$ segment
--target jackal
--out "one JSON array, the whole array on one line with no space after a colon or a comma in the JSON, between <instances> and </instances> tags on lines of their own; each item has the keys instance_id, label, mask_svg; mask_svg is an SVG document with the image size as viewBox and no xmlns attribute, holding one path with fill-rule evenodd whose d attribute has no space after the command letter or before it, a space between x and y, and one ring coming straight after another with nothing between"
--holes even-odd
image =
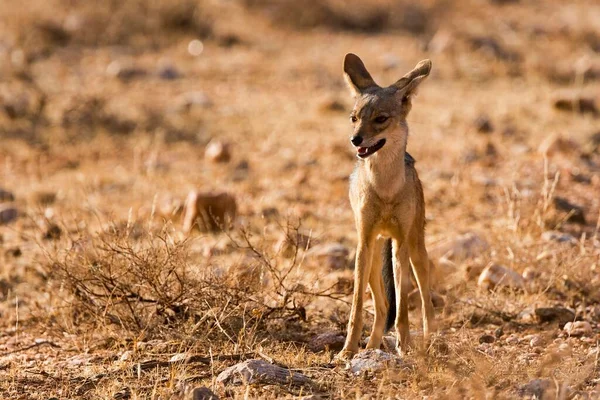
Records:
<instances>
[{"instance_id":1,"label":"jackal","mask_svg":"<svg viewBox=\"0 0 600 400\"><path fill-rule=\"evenodd\" d=\"M420 61L414 69L389 87L381 87L376 84L359 57L353 54L347 54L344 61L344 76L355 99L355 105L350 117L354 128L351 142L356 147L358 161L350 179L350 201L354 214L358 237L354 277L354 291L346 341L338 359L346 359L357 353L363 325L363 307L366 284L370 286L375 308L374 324L366 348L380 348L383 333L395 325L397 336L397 351L401 354L408 349L409 335L407 293L410 287L410 260L421 296L424 340L428 339L432 327L433 309L430 297L429 262L424 240L425 218L425 206L422 186L414 166L415 160L406 152L408 129L406 118L411 108L411 103L419 85L429 75L432 65L430 60Z\"/></svg>"}]
</instances>

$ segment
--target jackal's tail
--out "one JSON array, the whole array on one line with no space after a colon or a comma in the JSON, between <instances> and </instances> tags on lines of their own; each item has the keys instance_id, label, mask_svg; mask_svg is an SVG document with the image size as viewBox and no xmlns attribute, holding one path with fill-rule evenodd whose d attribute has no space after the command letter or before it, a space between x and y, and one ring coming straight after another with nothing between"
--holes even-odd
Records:
<instances>
[{"instance_id":1,"label":"jackal's tail","mask_svg":"<svg viewBox=\"0 0 600 400\"><path fill-rule=\"evenodd\" d=\"M383 257L382 274L385 288L386 296L389 305L385 328L386 333L394 326L396 315L396 303L395 288L392 257L392 243L391 239L387 239L383 247Z\"/></svg>"}]
</instances>

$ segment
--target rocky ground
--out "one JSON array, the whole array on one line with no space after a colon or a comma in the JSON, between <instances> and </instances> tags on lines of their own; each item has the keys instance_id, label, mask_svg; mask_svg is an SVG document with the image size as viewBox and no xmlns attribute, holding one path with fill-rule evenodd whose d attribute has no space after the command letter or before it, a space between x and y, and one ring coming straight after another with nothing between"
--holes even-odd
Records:
<instances>
[{"instance_id":1,"label":"rocky ground","mask_svg":"<svg viewBox=\"0 0 600 400\"><path fill-rule=\"evenodd\" d=\"M2 6L0 16L0 397L13 399L272 398L595 398L599 396L600 280L600 6L590 0L567 3L484 0L451 2L342 1L202 0L103 2L33 1ZM351 99L342 79L341 64L346 52L359 54L379 84L392 83L425 57L433 60L433 73L422 86L409 117L409 148L424 186L427 209L427 243L433 264L437 333L428 349L419 347L419 296L411 294L413 351L401 358L389 352L395 338L389 335L383 350L362 352L346 366L331 363L342 344L349 311L355 234L346 186L356 158L349 143ZM224 231L207 217L207 208L217 211L232 229ZM368 301L365 338L372 322L372 304Z\"/></svg>"}]
</instances>

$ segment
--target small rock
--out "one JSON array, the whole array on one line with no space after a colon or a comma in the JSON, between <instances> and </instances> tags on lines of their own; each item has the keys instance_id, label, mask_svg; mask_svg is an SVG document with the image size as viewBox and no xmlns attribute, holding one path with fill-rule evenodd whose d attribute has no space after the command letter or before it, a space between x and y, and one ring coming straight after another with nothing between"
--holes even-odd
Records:
<instances>
[{"instance_id":1,"label":"small rock","mask_svg":"<svg viewBox=\"0 0 600 400\"><path fill-rule=\"evenodd\" d=\"M505 340L506 344L511 345L515 345L519 343L519 337L515 334L510 334Z\"/></svg>"},{"instance_id":2,"label":"small rock","mask_svg":"<svg viewBox=\"0 0 600 400\"><path fill-rule=\"evenodd\" d=\"M556 209L568 213L567 221L584 225L586 224L586 218L585 220L584 210L581 206L574 204L570 202L566 199L561 197L556 196L553 200L553 203Z\"/></svg>"},{"instance_id":3,"label":"small rock","mask_svg":"<svg viewBox=\"0 0 600 400\"><path fill-rule=\"evenodd\" d=\"M182 75L178 69L175 66L167 64L163 64L165 65L160 65L158 69L158 75L161 79L168 80L173 80L178 79L182 77Z\"/></svg>"},{"instance_id":4,"label":"small rock","mask_svg":"<svg viewBox=\"0 0 600 400\"><path fill-rule=\"evenodd\" d=\"M184 215L183 228L185 232L190 232L195 225L201 232L213 232L228 228L234 222L237 212L237 204L235 198L230 194L223 192L202 192L192 191L189 194L184 207Z\"/></svg>"},{"instance_id":5,"label":"small rock","mask_svg":"<svg viewBox=\"0 0 600 400\"><path fill-rule=\"evenodd\" d=\"M53 223L48 223L44 233L43 235L43 239L48 240L59 240L62 234L62 229L57 225Z\"/></svg>"},{"instance_id":6,"label":"small rock","mask_svg":"<svg viewBox=\"0 0 600 400\"><path fill-rule=\"evenodd\" d=\"M212 140L206 147L205 152L205 158L215 163L225 163L230 161L231 157L230 145L226 142L216 141Z\"/></svg>"},{"instance_id":7,"label":"small rock","mask_svg":"<svg viewBox=\"0 0 600 400\"><path fill-rule=\"evenodd\" d=\"M483 289L492 290L498 287L504 287L516 289L520 289L524 288L524 280L521 275L508 268L498 264L491 264L484 269L478 279L478 286Z\"/></svg>"},{"instance_id":8,"label":"small rock","mask_svg":"<svg viewBox=\"0 0 600 400\"><path fill-rule=\"evenodd\" d=\"M593 332L592 327L590 323L586 321L577 321L571 322L566 323L563 329L567 334L574 337L585 336L591 336Z\"/></svg>"},{"instance_id":9,"label":"small rock","mask_svg":"<svg viewBox=\"0 0 600 400\"><path fill-rule=\"evenodd\" d=\"M48 206L54 204L56 200L57 195L55 192L45 191L40 191L35 193L33 197L33 201L37 204L44 206Z\"/></svg>"},{"instance_id":10,"label":"small rock","mask_svg":"<svg viewBox=\"0 0 600 400\"><path fill-rule=\"evenodd\" d=\"M261 210L261 218L269 220L273 220L277 219L280 215L280 214L277 208L273 207L266 207Z\"/></svg>"},{"instance_id":11,"label":"small rock","mask_svg":"<svg viewBox=\"0 0 600 400\"><path fill-rule=\"evenodd\" d=\"M175 110L180 111L190 111L195 108L207 108L211 107L213 103L210 99L204 92L200 91L193 91L185 93L178 97L175 101Z\"/></svg>"},{"instance_id":12,"label":"small rock","mask_svg":"<svg viewBox=\"0 0 600 400\"><path fill-rule=\"evenodd\" d=\"M22 256L22 252L20 248L18 247L13 247L6 250L5 253L6 256L12 258L17 258L21 256Z\"/></svg>"},{"instance_id":13,"label":"small rock","mask_svg":"<svg viewBox=\"0 0 600 400\"><path fill-rule=\"evenodd\" d=\"M421 296L418 287L411 292L409 293L408 298L408 306L409 310L421 309ZM430 295L432 303L434 308L443 308L445 304L445 301L443 297L434 291L430 291Z\"/></svg>"},{"instance_id":14,"label":"small rock","mask_svg":"<svg viewBox=\"0 0 600 400\"><path fill-rule=\"evenodd\" d=\"M194 389L191 394L191 400L219 400L219 397L210 390L209 388L205 387L200 387Z\"/></svg>"},{"instance_id":15,"label":"small rock","mask_svg":"<svg viewBox=\"0 0 600 400\"><path fill-rule=\"evenodd\" d=\"M575 320L575 313L571 310L567 308L561 307L544 307L535 309L535 313L536 317L540 323L547 322L558 322L559 326L562 327L566 324Z\"/></svg>"},{"instance_id":16,"label":"small rock","mask_svg":"<svg viewBox=\"0 0 600 400\"><path fill-rule=\"evenodd\" d=\"M519 387L518 392L520 396L525 396L529 398L533 398L538 399L547 398L545 395L549 389L554 387L553 382L548 379L535 379Z\"/></svg>"},{"instance_id":17,"label":"small rock","mask_svg":"<svg viewBox=\"0 0 600 400\"><path fill-rule=\"evenodd\" d=\"M488 343L490 344L495 342L496 341L496 337L492 335L486 334L485 334L479 337L479 344Z\"/></svg>"},{"instance_id":18,"label":"small rock","mask_svg":"<svg viewBox=\"0 0 600 400\"><path fill-rule=\"evenodd\" d=\"M286 258L291 258L296 254L296 250L307 250L312 245L310 236L299 232L291 232L287 234L283 233L280 238L275 245L275 249L276 253L280 254Z\"/></svg>"},{"instance_id":19,"label":"small rock","mask_svg":"<svg viewBox=\"0 0 600 400\"><path fill-rule=\"evenodd\" d=\"M11 202L15 200L14 194L8 191L1 188L0 189L0 203L3 202Z\"/></svg>"},{"instance_id":20,"label":"small rock","mask_svg":"<svg viewBox=\"0 0 600 400\"><path fill-rule=\"evenodd\" d=\"M544 155L551 156L559 153L566 154L571 154L580 152L580 147L578 143L571 139L565 137L561 135L554 134L550 136L541 143L538 149L539 153Z\"/></svg>"},{"instance_id":21,"label":"small rock","mask_svg":"<svg viewBox=\"0 0 600 400\"><path fill-rule=\"evenodd\" d=\"M544 341L541 336L537 335L532 335L534 336L530 339L529 346L532 348L541 347L544 345Z\"/></svg>"},{"instance_id":22,"label":"small rock","mask_svg":"<svg viewBox=\"0 0 600 400\"><path fill-rule=\"evenodd\" d=\"M128 350L123 352L119 359L119 361L123 362L128 361L132 358L133 354L134 353L130 350Z\"/></svg>"},{"instance_id":23,"label":"small rock","mask_svg":"<svg viewBox=\"0 0 600 400\"><path fill-rule=\"evenodd\" d=\"M344 269L348 264L349 251L346 247L339 243L329 243L315 246L306 253L307 258L315 260L321 265L330 269Z\"/></svg>"},{"instance_id":24,"label":"small rock","mask_svg":"<svg viewBox=\"0 0 600 400\"><path fill-rule=\"evenodd\" d=\"M301 386L306 385L312 385L311 378L297 372L293 372L288 369L272 364L260 359L251 359L235 365L224 370L217 377L216 382L222 385L265 385L269 384Z\"/></svg>"},{"instance_id":25,"label":"small rock","mask_svg":"<svg viewBox=\"0 0 600 400\"><path fill-rule=\"evenodd\" d=\"M376 372L393 365L404 364L400 357L383 351L379 349L368 349L355 355L350 362L350 371L355 375L360 375L365 372Z\"/></svg>"},{"instance_id":26,"label":"small rock","mask_svg":"<svg viewBox=\"0 0 600 400\"><path fill-rule=\"evenodd\" d=\"M475 129L480 133L489 133L493 132L494 128L489 117L486 115L480 115L474 122Z\"/></svg>"},{"instance_id":27,"label":"small rock","mask_svg":"<svg viewBox=\"0 0 600 400\"><path fill-rule=\"evenodd\" d=\"M534 280L540 276L540 274L535 268L531 267L526 267L522 273L522 276L524 280L529 282Z\"/></svg>"},{"instance_id":28,"label":"small rock","mask_svg":"<svg viewBox=\"0 0 600 400\"><path fill-rule=\"evenodd\" d=\"M17 209L16 208L9 205L4 205L0 204L0 225L5 225L10 223L17 219L19 214Z\"/></svg>"},{"instance_id":29,"label":"small rock","mask_svg":"<svg viewBox=\"0 0 600 400\"><path fill-rule=\"evenodd\" d=\"M590 113L596 115L600 113L598 109L594 98L583 97L579 96L565 96L557 98L554 102L554 107L559 110L564 111L582 113Z\"/></svg>"},{"instance_id":30,"label":"small rock","mask_svg":"<svg viewBox=\"0 0 600 400\"><path fill-rule=\"evenodd\" d=\"M312 352L331 351L338 351L342 349L345 341L345 336L343 332L336 331L334 332L328 332L322 333L313 337L308 343L308 347Z\"/></svg>"},{"instance_id":31,"label":"small rock","mask_svg":"<svg viewBox=\"0 0 600 400\"><path fill-rule=\"evenodd\" d=\"M499 338L503 336L504 332L502 327L498 327L494 332L494 336L497 338Z\"/></svg>"},{"instance_id":32,"label":"small rock","mask_svg":"<svg viewBox=\"0 0 600 400\"><path fill-rule=\"evenodd\" d=\"M433 247L430 251L432 258L439 258L443 257L447 259L455 262L479 256L489 248L487 241L480 236L473 232L469 232L450 240L445 241Z\"/></svg>"},{"instance_id":33,"label":"small rock","mask_svg":"<svg viewBox=\"0 0 600 400\"><path fill-rule=\"evenodd\" d=\"M235 182L239 182L244 180L248 178L249 173L250 169L250 166L247 160L241 160L234 168L234 170L232 176L232 180Z\"/></svg>"},{"instance_id":34,"label":"small rock","mask_svg":"<svg viewBox=\"0 0 600 400\"><path fill-rule=\"evenodd\" d=\"M573 236L569 234L558 231L547 231L542 233L542 239L546 241L555 241L561 243L565 243L576 244L578 243L577 239Z\"/></svg>"},{"instance_id":35,"label":"small rock","mask_svg":"<svg viewBox=\"0 0 600 400\"><path fill-rule=\"evenodd\" d=\"M107 75L117 78L123 81L128 81L132 79L141 77L146 75L146 70L136 67L132 64L118 61L112 61L108 66L106 71Z\"/></svg>"}]
</instances>

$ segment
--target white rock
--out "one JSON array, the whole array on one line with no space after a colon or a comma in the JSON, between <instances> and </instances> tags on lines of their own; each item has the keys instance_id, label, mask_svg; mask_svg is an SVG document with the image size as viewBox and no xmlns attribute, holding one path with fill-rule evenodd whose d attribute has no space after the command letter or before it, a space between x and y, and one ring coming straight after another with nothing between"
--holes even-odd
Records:
<instances>
[{"instance_id":1,"label":"white rock","mask_svg":"<svg viewBox=\"0 0 600 400\"><path fill-rule=\"evenodd\" d=\"M339 243L325 243L327 244L318 245L311 248L306 254L307 258L312 258L324 266L330 269L343 269L347 267L348 263L349 250L346 247Z\"/></svg>"},{"instance_id":2,"label":"white rock","mask_svg":"<svg viewBox=\"0 0 600 400\"><path fill-rule=\"evenodd\" d=\"M205 158L212 162L219 163L224 163L230 161L231 157L231 153L230 146L228 143L216 140L212 140L206 147L205 152Z\"/></svg>"},{"instance_id":3,"label":"white rock","mask_svg":"<svg viewBox=\"0 0 600 400\"><path fill-rule=\"evenodd\" d=\"M570 322L566 323L563 329L569 336L575 336L573 337L582 336L591 336L593 332L592 327L590 323L586 321L576 321L574 322Z\"/></svg>"},{"instance_id":4,"label":"white rock","mask_svg":"<svg viewBox=\"0 0 600 400\"><path fill-rule=\"evenodd\" d=\"M569 234L557 231L547 231L542 234L542 239L546 241L555 241L561 243L565 243L576 244L578 243L577 239L573 236Z\"/></svg>"},{"instance_id":5,"label":"white rock","mask_svg":"<svg viewBox=\"0 0 600 400\"><path fill-rule=\"evenodd\" d=\"M524 286L524 280L522 276L516 272L508 268L498 264L491 264L484 269L478 279L478 286L483 289L491 290L500 287L506 287L516 289L522 289Z\"/></svg>"},{"instance_id":6,"label":"white rock","mask_svg":"<svg viewBox=\"0 0 600 400\"><path fill-rule=\"evenodd\" d=\"M473 232L468 232L453 239L447 240L432 247L429 253L432 258L444 258L455 262L476 257L488 250L489 245L485 239Z\"/></svg>"},{"instance_id":7,"label":"white rock","mask_svg":"<svg viewBox=\"0 0 600 400\"><path fill-rule=\"evenodd\" d=\"M259 359L254 359L242 362L226 369L217 376L217 383L224 385L268 384L291 385L299 386L312 384L311 379L304 375L278 366Z\"/></svg>"},{"instance_id":8,"label":"white rock","mask_svg":"<svg viewBox=\"0 0 600 400\"><path fill-rule=\"evenodd\" d=\"M392 365L403 363L399 356L385 352L379 349L368 349L355 355L350 362L350 371L355 375L359 375L366 371L373 372L381 370Z\"/></svg>"}]
</instances>

